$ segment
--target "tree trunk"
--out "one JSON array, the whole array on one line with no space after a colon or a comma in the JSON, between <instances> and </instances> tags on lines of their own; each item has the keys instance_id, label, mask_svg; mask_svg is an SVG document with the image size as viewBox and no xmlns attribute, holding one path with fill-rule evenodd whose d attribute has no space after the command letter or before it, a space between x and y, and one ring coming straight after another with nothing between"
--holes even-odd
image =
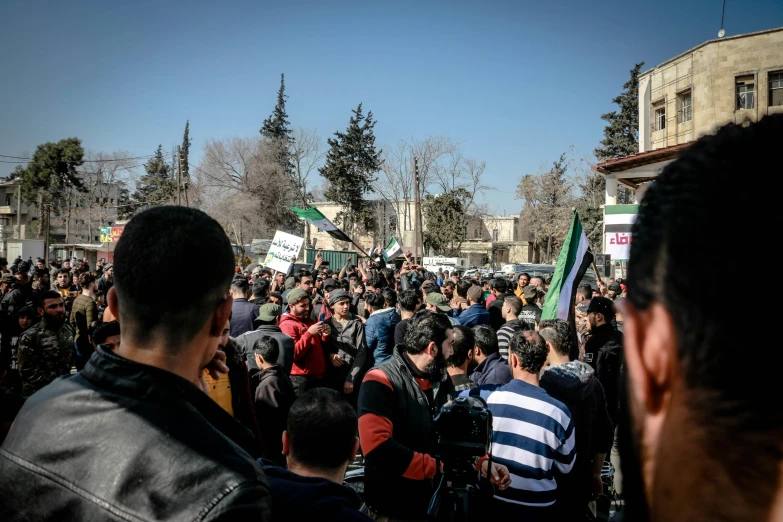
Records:
<instances>
[{"instance_id":1,"label":"tree trunk","mask_svg":"<svg viewBox=\"0 0 783 522\"><path fill-rule=\"evenodd\" d=\"M43 198L41 194L39 194L38 197L39 221L38 219L38 239L42 239L44 231L44 215L43 202Z\"/></svg>"},{"instance_id":2,"label":"tree trunk","mask_svg":"<svg viewBox=\"0 0 783 522\"><path fill-rule=\"evenodd\" d=\"M551 263L552 259L551 255L552 239L552 235L550 234L548 235L547 246L547 263Z\"/></svg>"}]
</instances>

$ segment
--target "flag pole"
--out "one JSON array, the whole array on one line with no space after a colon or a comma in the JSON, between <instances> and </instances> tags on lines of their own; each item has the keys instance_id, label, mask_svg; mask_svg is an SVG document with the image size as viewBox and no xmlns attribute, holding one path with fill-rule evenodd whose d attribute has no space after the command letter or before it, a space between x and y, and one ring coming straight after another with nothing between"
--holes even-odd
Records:
<instances>
[{"instance_id":1,"label":"flag pole","mask_svg":"<svg viewBox=\"0 0 783 522\"><path fill-rule=\"evenodd\" d=\"M370 256L351 238L350 240L351 242L364 256L369 258Z\"/></svg>"},{"instance_id":2,"label":"flag pole","mask_svg":"<svg viewBox=\"0 0 783 522\"><path fill-rule=\"evenodd\" d=\"M592 264L593 268L597 278L600 283L603 283L603 280L600 275L598 271L595 259L593 259Z\"/></svg>"}]
</instances>

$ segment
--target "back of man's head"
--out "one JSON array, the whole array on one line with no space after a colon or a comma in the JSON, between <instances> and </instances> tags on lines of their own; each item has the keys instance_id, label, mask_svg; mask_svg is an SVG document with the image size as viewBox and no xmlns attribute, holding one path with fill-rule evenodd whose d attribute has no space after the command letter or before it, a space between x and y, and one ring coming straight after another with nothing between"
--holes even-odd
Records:
<instances>
[{"instance_id":1,"label":"back of man's head","mask_svg":"<svg viewBox=\"0 0 783 522\"><path fill-rule=\"evenodd\" d=\"M473 284L468 281L460 280L456 285L456 291L458 296L465 298L467 297L467 292Z\"/></svg>"},{"instance_id":2,"label":"back of man's head","mask_svg":"<svg viewBox=\"0 0 783 522\"><path fill-rule=\"evenodd\" d=\"M478 325L473 327L473 332L475 336L475 345L479 347L484 355L487 356L491 355L499 351L498 341L496 333L491 327L484 325Z\"/></svg>"},{"instance_id":3,"label":"back of man's head","mask_svg":"<svg viewBox=\"0 0 783 522\"><path fill-rule=\"evenodd\" d=\"M381 293L373 292L368 292L365 296L365 303L375 311L380 310L384 308L385 299Z\"/></svg>"},{"instance_id":4,"label":"back of man's head","mask_svg":"<svg viewBox=\"0 0 783 522\"><path fill-rule=\"evenodd\" d=\"M257 300L266 297L270 285L269 280L263 278L256 280L253 284L252 288L252 292L253 298Z\"/></svg>"},{"instance_id":5,"label":"back of man's head","mask_svg":"<svg viewBox=\"0 0 783 522\"><path fill-rule=\"evenodd\" d=\"M497 293L505 293L508 286L506 279L502 278L498 278L494 280L494 286L493 288L499 292Z\"/></svg>"},{"instance_id":6,"label":"back of man's head","mask_svg":"<svg viewBox=\"0 0 783 522\"><path fill-rule=\"evenodd\" d=\"M475 347L475 335L472 329L465 326L458 325L453 327L453 342L452 347L453 351L451 356L447 360L447 366L460 368L467 360L469 352Z\"/></svg>"},{"instance_id":7,"label":"back of man's head","mask_svg":"<svg viewBox=\"0 0 783 522\"><path fill-rule=\"evenodd\" d=\"M545 340L550 343L552 347L559 356L569 356L571 348L571 342L570 327L567 321L560 319L549 319L540 321L538 332Z\"/></svg>"},{"instance_id":8,"label":"back of man's head","mask_svg":"<svg viewBox=\"0 0 783 522\"><path fill-rule=\"evenodd\" d=\"M636 446L622 457L624 463L632 454L669 455L656 461L655 476L641 491L671 491L682 488L697 501L683 517L694 521L693 512L701 514L700 520L781 520L768 515L777 494L780 507L783 452L783 408L767 401L781 394L777 364L754 364L745 371L740 366L749 360L748 348L775 345L775 331L771 328L744 328L729 320L716 302L725 301L725 290L714 282L732 273L741 273L746 267L744 256L715 256L715 247L730 237L740 237L751 246L770 243L766 227L748 227L745 217L754 215L760 203L758 184L743 178L743 174L780 172L780 145L783 134L783 115L773 115L745 128L731 124L691 145L651 183L640 205L632 234L624 319L626 366L630 382L634 427L625 430ZM760 292L753 308L773 310L775 292ZM672 501L654 494L648 499L652 512L664 512ZM642 450L640 440L657 443L654 454ZM704 470L710 470L709 480L704 483Z\"/></svg>"},{"instance_id":9,"label":"back of man's head","mask_svg":"<svg viewBox=\"0 0 783 522\"><path fill-rule=\"evenodd\" d=\"M521 300L516 296L509 296L504 299L504 305L508 308L511 315L515 317L519 316L521 312L523 305Z\"/></svg>"},{"instance_id":10,"label":"back of man's head","mask_svg":"<svg viewBox=\"0 0 783 522\"><path fill-rule=\"evenodd\" d=\"M280 352L279 344L275 338L265 335L256 340L253 346L254 353L260 355L264 360L266 362L273 365L277 363L279 356L279 350Z\"/></svg>"},{"instance_id":11,"label":"back of man's head","mask_svg":"<svg viewBox=\"0 0 783 522\"><path fill-rule=\"evenodd\" d=\"M582 296L584 300L585 299L588 300L592 298L592 288L590 284L580 284L577 290L578 295Z\"/></svg>"},{"instance_id":12,"label":"back of man's head","mask_svg":"<svg viewBox=\"0 0 783 522\"><path fill-rule=\"evenodd\" d=\"M176 353L196 336L211 319L218 305L226 299L234 270L234 258L231 244L222 227L211 217L199 210L177 206L163 206L144 211L133 217L125 227L115 250L114 288L117 295L123 342L127 338L140 345L155 339L161 339L172 353ZM179 287L176 300L161 298L160 291L170 287L173 281L190 281ZM182 262L189 258L199 259L199 263ZM211 327L210 334L218 335ZM222 330L222 324L216 327Z\"/></svg>"},{"instance_id":13,"label":"back of man's head","mask_svg":"<svg viewBox=\"0 0 783 522\"><path fill-rule=\"evenodd\" d=\"M331 472L344 466L352 459L358 432L358 419L355 410L338 392L327 388L316 388L303 394L294 402L289 411L287 421L287 434L289 442L288 459L300 467L317 472Z\"/></svg>"},{"instance_id":14,"label":"back of man's head","mask_svg":"<svg viewBox=\"0 0 783 522\"><path fill-rule=\"evenodd\" d=\"M428 347L430 342L434 342L440 348L448 335L447 330L452 329L451 323L446 315L426 310L419 310L410 320L405 335L405 342L406 352L411 355L417 355L423 352Z\"/></svg>"},{"instance_id":15,"label":"back of man's head","mask_svg":"<svg viewBox=\"0 0 783 522\"><path fill-rule=\"evenodd\" d=\"M416 306L421 302L422 298L421 293L417 290L411 289L402 291L399 295L399 306L401 310L408 312L413 312L416 310Z\"/></svg>"},{"instance_id":16,"label":"back of man's head","mask_svg":"<svg viewBox=\"0 0 783 522\"><path fill-rule=\"evenodd\" d=\"M513 367L511 355L515 355L519 362L519 367L526 372L534 374L538 374L546 361L548 352L548 348L544 339L536 332L526 330L515 333L511 339L509 346L509 365Z\"/></svg>"},{"instance_id":17,"label":"back of man's head","mask_svg":"<svg viewBox=\"0 0 783 522\"><path fill-rule=\"evenodd\" d=\"M392 308L396 308L397 302L397 292L391 288L387 287L382 290L382 294L384 298L385 303L385 307Z\"/></svg>"}]
</instances>

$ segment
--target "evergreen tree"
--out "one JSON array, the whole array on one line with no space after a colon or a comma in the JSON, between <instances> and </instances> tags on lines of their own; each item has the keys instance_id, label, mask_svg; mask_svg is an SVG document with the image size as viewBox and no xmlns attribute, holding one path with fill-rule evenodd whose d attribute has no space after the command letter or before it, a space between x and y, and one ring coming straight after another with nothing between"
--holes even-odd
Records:
<instances>
[{"instance_id":1,"label":"evergreen tree","mask_svg":"<svg viewBox=\"0 0 783 522\"><path fill-rule=\"evenodd\" d=\"M184 132L183 141L181 146L182 164L182 175L183 183L187 184L189 180L189 147L191 144L191 140L189 136L189 121L188 119Z\"/></svg>"},{"instance_id":2,"label":"evergreen tree","mask_svg":"<svg viewBox=\"0 0 783 522\"><path fill-rule=\"evenodd\" d=\"M349 235L355 225L361 225L367 230L372 230L376 224L370 203L365 198L366 194L374 192L373 184L377 179L375 175L380 169L381 164L380 157L382 151L376 150L374 131L375 122L371 110L366 117L362 114L362 103L353 112L346 132L335 132L335 138L328 140L329 148L324 166L319 169L319 174L327 180L328 188L325 193L326 198L341 205L342 209L337 218Z\"/></svg>"},{"instance_id":3,"label":"evergreen tree","mask_svg":"<svg viewBox=\"0 0 783 522\"><path fill-rule=\"evenodd\" d=\"M623 86L623 92L612 100L620 108L619 112L615 111L601 115L601 119L609 122L604 130L604 138L601 142L601 146L595 149L595 154L599 160L602 160L630 155L638 152L638 96L639 74L644 62L636 64L630 72L630 78Z\"/></svg>"},{"instance_id":4,"label":"evergreen tree","mask_svg":"<svg viewBox=\"0 0 783 522\"><path fill-rule=\"evenodd\" d=\"M84 164L84 151L78 138L67 138L55 143L49 142L38 146L29 164L23 168L19 167L14 171L13 176L21 179L21 185L22 197L27 204L36 204L39 209L39 237L42 237L44 218L44 207L50 204L55 214L60 214L70 199L73 190L85 192L86 188L75 168Z\"/></svg>"},{"instance_id":5,"label":"evergreen tree","mask_svg":"<svg viewBox=\"0 0 783 522\"><path fill-rule=\"evenodd\" d=\"M131 207L133 211L140 209L166 205L171 203L173 197L175 197L177 188L172 166L167 163L163 155L162 145L159 145L153 157L149 159L145 166L146 174L142 176L136 186L136 190L131 198L133 203Z\"/></svg>"},{"instance_id":6,"label":"evergreen tree","mask_svg":"<svg viewBox=\"0 0 783 522\"><path fill-rule=\"evenodd\" d=\"M264 121L259 133L276 147L275 158L280 167L289 177L293 178L293 167L290 155L290 147L294 140L285 106L286 101L288 97L285 92L284 74L281 74L281 83L278 91L277 102L271 115Z\"/></svg>"},{"instance_id":7,"label":"evergreen tree","mask_svg":"<svg viewBox=\"0 0 783 522\"><path fill-rule=\"evenodd\" d=\"M433 249L439 255L450 257L459 255L461 245L465 239L468 217L467 210L470 194L465 188L458 188L437 196L427 195L422 202L422 211L425 228L424 239L426 250Z\"/></svg>"}]
</instances>

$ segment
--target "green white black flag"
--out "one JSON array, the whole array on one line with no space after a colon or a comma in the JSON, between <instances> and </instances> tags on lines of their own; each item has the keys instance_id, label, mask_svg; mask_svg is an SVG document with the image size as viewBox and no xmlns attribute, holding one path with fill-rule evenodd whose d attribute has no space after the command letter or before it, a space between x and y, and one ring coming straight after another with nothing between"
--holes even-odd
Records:
<instances>
[{"instance_id":1,"label":"green white black flag","mask_svg":"<svg viewBox=\"0 0 783 522\"><path fill-rule=\"evenodd\" d=\"M319 211L315 206L305 210L297 207L293 207L292 210L297 214L299 218L304 219L311 224L315 226L320 230L324 231L337 240L351 242L350 238Z\"/></svg>"}]
</instances>

